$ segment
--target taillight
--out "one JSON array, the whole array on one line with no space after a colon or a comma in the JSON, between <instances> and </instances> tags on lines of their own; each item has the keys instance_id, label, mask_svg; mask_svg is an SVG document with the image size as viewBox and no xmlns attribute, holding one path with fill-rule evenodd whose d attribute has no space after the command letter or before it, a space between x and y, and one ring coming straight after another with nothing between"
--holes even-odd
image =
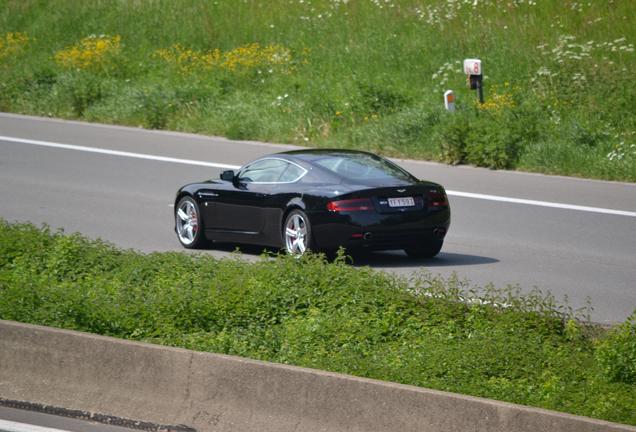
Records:
<instances>
[{"instance_id":1,"label":"taillight","mask_svg":"<svg viewBox=\"0 0 636 432\"><path fill-rule=\"evenodd\" d=\"M446 193L443 191L438 191L434 192L429 192L427 196L428 196L428 208L437 208L448 207L449 204Z\"/></svg>"},{"instance_id":2,"label":"taillight","mask_svg":"<svg viewBox=\"0 0 636 432\"><path fill-rule=\"evenodd\" d=\"M366 198L359 199L352 199L344 200L332 201L327 204L327 210L333 212L350 212L365 211L369 211L373 210L373 204L370 199Z\"/></svg>"}]
</instances>

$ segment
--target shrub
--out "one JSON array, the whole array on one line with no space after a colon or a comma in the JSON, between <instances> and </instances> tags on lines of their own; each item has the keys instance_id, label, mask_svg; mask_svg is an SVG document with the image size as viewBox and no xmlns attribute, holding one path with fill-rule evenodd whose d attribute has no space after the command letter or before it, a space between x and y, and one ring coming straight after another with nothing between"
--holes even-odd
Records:
<instances>
[{"instance_id":1,"label":"shrub","mask_svg":"<svg viewBox=\"0 0 636 432\"><path fill-rule=\"evenodd\" d=\"M439 159L444 162L453 164L468 163L478 166L496 169L508 169L515 168L524 151L534 143L543 139L545 134L545 126L541 121L541 112L529 101L520 101L512 105L500 101L489 105L470 107L459 107L457 112L443 115L442 120L436 129L433 139L437 146Z\"/></svg>"},{"instance_id":2,"label":"shrub","mask_svg":"<svg viewBox=\"0 0 636 432\"><path fill-rule=\"evenodd\" d=\"M139 90L136 94L137 102L141 116L144 120L145 126L154 129L164 129L167 125L171 115L177 110L180 104L175 94L174 90L170 89L167 90L158 86L152 86Z\"/></svg>"},{"instance_id":3,"label":"shrub","mask_svg":"<svg viewBox=\"0 0 636 432\"><path fill-rule=\"evenodd\" d=\"M74 115L80 117L92 106L96 104L106 97L107 93L107 82L90 73L78 71L74 72L65 73L59 76L54 88L64 102L70 106Z\"/></svg>"},{"instance_id":4,"label":"shrub","mask_svg":"<svg viewBox=\"0 0 636 432\"><path fill-rule=\"evenodd\" d=\"M496 169L508 169L514 167L518 158L521 146L522 138L505 122L498 119L493 120L491 119L472 123L466 137L466 154L465 158L467 162L478 166Z\"/></svg>"},{"instance_id":5,"label":"shrub","mask_svg":"<svg viewBox=\"0 0 636 432\"><path fill-rule=\"evenodd\" d=\"M609 333L594 350L595 327L582 324L575 316L538 291L523 296L513 289L471 290L467 282L420 273L411 283L395 275L347 265L342 254L330 263L322 257L308 255L301 258L278 256L247 263L238 256L218 260L206 254L164 253L142 254L132 251L121 251L105 243L23 224L8 224L0 219L0 318L60 327L186 348L231 354L488 397L636 424L634 381L634 322ZM611 378L600 372L597 362L610 370ZM469 296L477 298L472 304L463 301Z\"/></svg>"},{"instance_id":6,"label":"shrub","mask_svg":"<svg viewBox=\"0 0 636 432\"><path fill-rule=\"evenodd\" d=\"M437 141L439 150L439 157L442 162L449 163L454 165L466 162L467 151L470 129L470 124L468 119L464 116L458 116L453 114L446 117L437 130L435 140Z\"/></svg>"},{"instance_id":7,"label":"shrub","mask_svg":"<svg viewBox=\"0 0 636 432\"><path fill-rule=\"evenodd\" d=\"M631 384L636 384L636 309L631 317L625 322L610 331L608 335L600 341L596 348L596 359L603 372L610 380Z\"/></svg>"}]
</instances>

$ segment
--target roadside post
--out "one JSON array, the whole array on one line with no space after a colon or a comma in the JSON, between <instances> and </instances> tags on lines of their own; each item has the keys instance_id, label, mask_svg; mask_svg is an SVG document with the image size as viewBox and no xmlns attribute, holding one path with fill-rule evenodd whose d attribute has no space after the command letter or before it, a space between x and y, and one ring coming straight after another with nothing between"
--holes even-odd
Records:
<instances>
[{"instance_id":1,"label":"roadside post","mask_svg":"<svg viewBox=\"0 0 636 432\"><path fill-rule=\"evenodd\" d=\"M468 81L471 89L473 90L477 90L480 104L484 104L483 89L482 79L483 77L483 72L481 63L481 59L464 59L464 71L468 77Z\"/></svg>"},{"instance_id":2,"label":"roadside post","mask_svg":"<svg viewBox=\"0 0 636 432\"><path fill-rule=\"evenodd\" d=\"M446 110L450 112L454 112L455 110L455 96L453 91L451 90L447 90L444 94L444 102Z\"/></svg>"}]
</instances>

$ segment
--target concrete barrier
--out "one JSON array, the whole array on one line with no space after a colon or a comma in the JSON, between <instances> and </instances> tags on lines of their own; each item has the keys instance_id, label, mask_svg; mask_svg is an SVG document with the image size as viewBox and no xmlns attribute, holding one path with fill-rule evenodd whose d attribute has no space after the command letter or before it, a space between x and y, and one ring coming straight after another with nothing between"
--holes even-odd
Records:
<instances>
[{"instance_id":1,"label":"concrete barrier","mask_svg":"<svg viewBox=\"0 0 636 432\"><path fill-rule=\"evenodd\" d=\"M202 353L0 320L0 398L34 403L121 417L160 424L180 424L202 431L261 431L265 432L398 431L438 432L453 431L523 432L556 431L588 432L597 431L636 431L636 428L587 418L478 398L344 375L207 353Z\"/></svg>"}]
</instances>

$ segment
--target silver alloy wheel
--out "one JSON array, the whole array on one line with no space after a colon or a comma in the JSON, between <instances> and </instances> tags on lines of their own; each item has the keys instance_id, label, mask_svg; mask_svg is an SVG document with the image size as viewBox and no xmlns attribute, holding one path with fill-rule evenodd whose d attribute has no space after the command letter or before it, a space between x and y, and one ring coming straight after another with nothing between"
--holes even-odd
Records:
<instances>
[{"instance_id":1,"label":"silver alloy wheel","mask_svg":"<svg viewBox=\"0 0 636 432\"><path fill-rule=\"evenodd\" d=\"M284 232L286 251L292 255L303 255L307 249L308 243L308 229L306 221L303 214L294 212L287 218Z\"/></svg>"},{"instance_id":2,"label":"silver alloy wheel","mask_svg":"<svg viewBox=\"0 0 636 432\"><path fill-rule=\"evenodd\" d=\"M176 221L177 233L180 241L187 246L192 244L196 239L199 226L198 213L194 203L190 200L186 199L180 202L175 215Z\"/></svg>"}]
</instances>

